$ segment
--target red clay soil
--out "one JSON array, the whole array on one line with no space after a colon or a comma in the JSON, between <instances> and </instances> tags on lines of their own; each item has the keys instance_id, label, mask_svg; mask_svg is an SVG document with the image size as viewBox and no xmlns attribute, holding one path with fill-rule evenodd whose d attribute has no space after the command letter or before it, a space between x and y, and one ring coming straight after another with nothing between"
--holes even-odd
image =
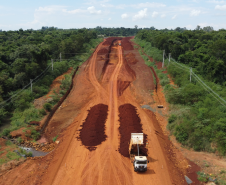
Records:
<instances>
[{"instance_id":1,"label":"red clay soil","mask_svg":"<svg viewBox=\"0 0 226 185\"><path fill-rule=\"evenodd\" d=\"M171 173L171 178L172 184L178 185L182 185L187 183L185 182L181 182L181 179L184 179L184 175L182 172L178 167L180 167L178 161L174 148L173 144L171 142L168 138L167 135L164 135L162 130L157 119L156 118L155 114L151 111L149 110L145 110L152 119L152 123L153 123L155 129L155 133L151 133L154 134L157 136L158 140L161 145L160 145L164 151L165 155L167 165L170 172ZM176 178L174 177L178 177L179 178ZM190 179L190 176L189 177Z\"/></svg>"},{"instance_id":2,"label":"red clay soil","mask_svg":"<svg viewBox=\"0 0 226 185\"><path fill-rule=\"evenodd\" d=\"M158 69L163 69L162 66L162 62L156 61L155 60L155 65L156 65ZM163 73L167 73L166 67L164 66L165 71L161 72Z\"/></svg>"},{"instance_id":3,"label":"red clay soil","mask_svg":"<svg viewBox=\"0 0 226 185\"><path fill-rule=\"evenodd\" d=\"M151 67L151 69L154 75L156 82L155 87L156 93L158 90L159 79L154 69L154 67Z\"/></svg>"},{"instance_id":4,"label":"red clay soil","mask_svg":"<svg viewBox=\"0 0 226 185\"><path fill-rule=\"evenodd\" d=\"M124 57L123 63L121 67L120 74L119 72L118 79L118 96L121 96L123 92L127 89L128 86L129 88L130 83L132 83L136 78L136 74L133 69L131 69L130 65L128 63L125 59Z\"/></svg>"},{"instance_id":5,"label":"red clay soil","mask_svg":"<svg viewBox=\"0 0 226 185\"><path fill-rule=\"evenodd\" d=\"M135 58L135 54L134 54L130 52L129 53L125 55L125 59L129 62L127 63L134 64L135 64L139 61Z\"/></svg>"},{"instance_id":6,"label":"red clay soil","mask_svg":"<svg viewBox=\"0 0 226 185\"><path fill-rule=\"evenodd\" d=\"M187 159L189 165L188 165L189 167L187 168L186 175L187 176L191 179L193 183L190 185L201 185L202 183L197 179L198 177L197 172L200 171L201 171L201 167L196 164L193 162Z\"/></svg>"},{"instance_id":7,"label":"red clay soil","mask_svg":"<svg viewBox=\"0 0 226 185\"><path fill-rule=\"evenodd\" d=\"M106 48L102 48L104 49L100 49L97 53L98 55L102 55L110 53L109 52L109 47L108 49Z\"/></svg>"},{"instance_id":8,"label":"red clay soil","mask_svg":"<svg viewBox=\"0 0 226 185\"><path fill-rule=\"evenodd\" d=\"M97 145L99 145L104 141L105 141L107 137L105 133L105 123L107 118L108 112L107 114L108 108L108 106L103 104L99 104L94 106L87 112L89 112L85 121L82 126L82 129L80 130L80 134L78 138L79 139L83 142L81 143L86 146L88 150L93 151L91 150L95 150Z\"/></svg>"},{"instance_id":9,"label":"red clay soil","mask_svg":"<svg viewBox=\"0 0 226 185\"><path fill-rule=\"evenodd\" d=\"M110 46L113 42L113 41L117 40L121 40L123 38L117 37L110 37L108 38L104 41L103 46Z\"/></svg>"},{"instance_id":10,"label":"red clay soil","mask_svg":"<svg viewBox=\"0 0 226 185\"><path fill-rule=\"evenodd\" d=\"M129 42L130 38L131 37L125 37L127 38L123 38L121 44L123 48L123 50L127 50L125 51L130 50L134 50L134 49L130 41Z\"/></svg>"},{"instance_id":11,"label":"red clay soil","mask_svg":"<svg viewBox=\"0 0 226 185\"><path fill-rule=\"evenodd\" d=\"M129 145L131 137L131 133L143 133L143 131L141 121L138 115L137 114L136 108L133 105L129 104L124 104L119 107L119 117L120 125L119 129L120 137L120 143L119 150L120 154L124 156L125 157L130 157L129 152ZM144 148L140 152L141 155L147 156L147 154L148 150ZM146 134L144 134L144 146L146 146L146 138L147 138Z\"/></svg>"}]
</instances>

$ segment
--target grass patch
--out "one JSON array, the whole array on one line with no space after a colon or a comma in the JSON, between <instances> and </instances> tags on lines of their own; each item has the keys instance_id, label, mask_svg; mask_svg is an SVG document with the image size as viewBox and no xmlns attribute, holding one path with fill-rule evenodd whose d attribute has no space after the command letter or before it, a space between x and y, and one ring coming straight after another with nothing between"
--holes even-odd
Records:
<instances>
[{"instance_id":1,"label":"grass patch","mask_svg":"<svg viewBox=\"0 0 226 185\"><path fill-rule=\"evenodd\" d=\"M56 136L52 139L54 143L57 139L58 137L58 136L59 135Z\"/></svg>"}]
</instances>

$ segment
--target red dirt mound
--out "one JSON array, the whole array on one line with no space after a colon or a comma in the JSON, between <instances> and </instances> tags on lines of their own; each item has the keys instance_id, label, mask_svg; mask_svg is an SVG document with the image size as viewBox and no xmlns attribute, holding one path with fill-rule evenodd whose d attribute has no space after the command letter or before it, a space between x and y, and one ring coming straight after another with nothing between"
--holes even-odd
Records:
<instances>
[{"instance_id":1,"label":"red dirt mound","mask_svg":"<svg viewBox=\"0 0 226 185\"><path fill-rule=\"evenodd\" d=\"M135 58L135 54L129 52L129 53L125 55L125 57L126 61L127 61L131 64L135 64L139 61Z\"/></svg>"},{"instance_id":2,"label":"red dirt mound","mask_svg":"<svg viewBox=\"0 0 226 185\"><path fill-rule=\"evenodd\" d=\"M119 107L119 114L120 120L119 118L120 124L119 130L120 136L120 145L119 150L120 154L124 156L125 157L130 157L129 154L129 144L131 137L131 133L143 133L143 131L140 118L139 117L137 114L136 108L133 105L129 104L124 104ZM147 156L147 149L143 148L144 149L140 151L140 154ZM146 143L147 136L145 133L144 135L144 142L146 146Z\"/></svg>"},{"instance_id":3,"label":"red dirt mound","mask_svg":"<svg viewBox=\"0 0 226 185\"><path fill-rule=\"evenodd\" d=\"M121 42L121 44L124 50L134 50L133 46L132 45L129 40L130 39L124 38L123 38Z\"/></svg>"},{"instance_id":4,"label":"red dirt mound","mask_svg":"<svg viewBox=\"0 0 226 185\"><path fill-rule=\"evenodd\" d=\"M102 49L101 49L96 53L99 55L101 55L108 54L109 50L110 49L104 48Z\"/></svg>"},{"instance_id":5,"label":"red dirt mound","mask_svg":"<svg viewBox=\"0 0 226 185\"><path fill-rule=\"evenodd\" d=\"M103 104L99 104L94 106L89 110L88 116L82 126L82 129L80 130L80 134L78 138L79 139L83 142L81 143L86 146L88 150L93 151L91 150L95 150L97 145L101 144L102 142L106 140L107 136L105 134L105 124L107 117L108 113L107 112L108 110L108 106Z\"/></svg>"},{"instance_id":6,"label":"red dirt mound","mask_svg":"<svg viewBox=\"0 0 226 185\"><path fill-rule=\"evenodd\" d=\"M113 42L113 41L117 40L121 40L123 38L117 37L109 37L111 38L107 38L106 41L101 45L106 46L110 46Z\"/></svg>"},{"instance_id":7,"label":"red dirt mound","mask_svg":"<svg viewBox=\"0 0 226 185\"><path fill-rule=\"evenodd\" d=\"M197 172L202 170L201 169L201 168L193 162L187 159L187 160L189 164L189 168L187 169L186 176L188 176L193 182L192 184L198 185L203 184L197 179L198 177Z\"/></svg>"}]
</instances>

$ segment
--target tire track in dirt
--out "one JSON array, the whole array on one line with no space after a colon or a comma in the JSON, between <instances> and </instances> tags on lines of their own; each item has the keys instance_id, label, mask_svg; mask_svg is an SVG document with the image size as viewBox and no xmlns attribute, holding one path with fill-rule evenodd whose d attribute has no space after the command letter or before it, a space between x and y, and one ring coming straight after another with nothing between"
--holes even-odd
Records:
<instances>
[{"instance_id":1,"label":"tire track in dirt","mask_svg":"<svg viewBox=\"0 0 226 185\"><path fill-rule=\"evenodd\" d=\"M109 104L109 118L110 129L108 132L110 139L114 139L112 138L114 135L114 126L117 121L118 115L118 78L119 72L121 68L123 63L122 54L122 50L121 46L118 46L118 56L119 60L117 65L116 66L115 70L114 70L112 75L110 79L109 86L110 95Z\"/></svg>"},{"instance_id":2,"label":"tire track in dirt","mask_svg":"<svg viewBox=\"0 0 226 185\"><path fill-rule=\"evenodd\" d=\"M104 96L106 97L107 92L106 91L100 84L97 79L96 76L96 66L97 54L100 49L102 45L103 44L99 44L99 45L95 51L92 57L89 62L89 79L91 83L92 83L95 88L97 93L100 95L99 97L100 98L100 96Z\"/></svg>"}]
</instances>

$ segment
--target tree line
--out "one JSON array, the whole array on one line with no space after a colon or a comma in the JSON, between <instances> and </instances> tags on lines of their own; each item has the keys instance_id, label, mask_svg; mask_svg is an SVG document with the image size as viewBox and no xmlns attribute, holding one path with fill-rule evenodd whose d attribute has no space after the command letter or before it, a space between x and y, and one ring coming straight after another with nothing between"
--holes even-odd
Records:
<instances>
[{"instance_id":1,"label":"tree line","mask_svg":"<svg viewBox=\"0 0 226 185\"><path fill-rule=\"evenodd\" d=\"M200 75L205 76L206 79L225 86L226 74L226 30L222 29L218 31L214 31L211 27L206 27L202 29L198 26L195 30L185 30L181 29L169 30L142 30L137 33L137 38L144 40L148 42L152 43L152 45L160 50L165 50L166 53L171 53L171 56L178 61L184 64L186 64L190 67L195 68Z\"/></svg>"}]
</instances>

